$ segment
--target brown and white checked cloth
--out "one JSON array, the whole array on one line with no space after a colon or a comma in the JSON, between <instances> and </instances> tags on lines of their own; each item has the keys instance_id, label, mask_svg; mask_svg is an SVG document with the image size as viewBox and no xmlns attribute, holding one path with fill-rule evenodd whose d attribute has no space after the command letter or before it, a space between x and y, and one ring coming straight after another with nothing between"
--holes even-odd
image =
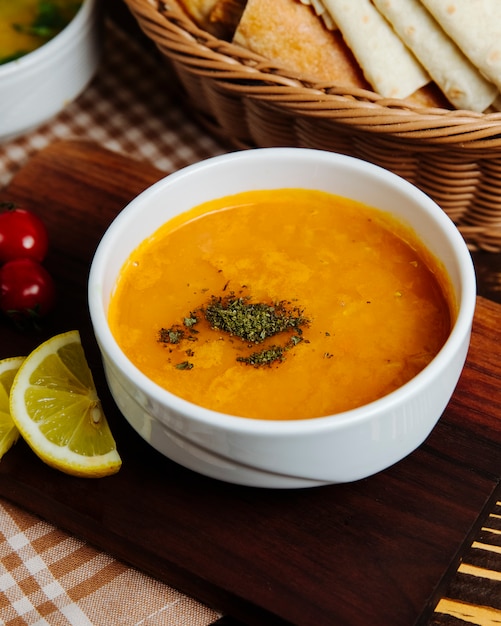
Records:
<instances>
[{"instance_id":1,"label":"brown and white checked cloth","mask_svg":"<svg viewBox=\"0 0 501 626\"><path fill-rule=\"evenodd\" d=\"M194 600L122 563L32 515L0 500L0 623L6 626L133 626L206 626L219 617L215 612Z\"/></svg>"},{"instance_id":2,"label":"brown and white checked cloth","mask_svg":"<svg viewBox=\"0 0 501 626\"><path fill-rule=\"evenodd\" d=\"M136 43L114 25L109 23L106 30L106 39L101 66L95 78L90 85L76 101L68 105L57 117L38 129L11 142L0 146L0 189L6 185L14 173L34 154L56 140L79 137L91 140L109 149L122 152L133 158L147 160L163 171L171 171L208 157L225 152L224 148L202 130L171 100L165 74L160 63L156 61Z\"/></svg>"},{"instance_id":3,"label":"brown and white checked cloth","mask_svg":"<svg viewBox=\"0 0 501 626\"><path fill-rule=\"evenodd\" d=\"M0 625L12 626L206 626L220 616L198 602L122 563L0 498ZM23 166L32 155L55 140L79 137L92 140L112 150L123 152L132 157L149 161L162 171L170 171L222 152L223 148L191 122L159 86L165 83L162 67L115 26L107 23L104 55L97 75L85 92L59 115L41 128L0 147L0 189L8 183L15 172Z\"/></svg>"}]
</instances>

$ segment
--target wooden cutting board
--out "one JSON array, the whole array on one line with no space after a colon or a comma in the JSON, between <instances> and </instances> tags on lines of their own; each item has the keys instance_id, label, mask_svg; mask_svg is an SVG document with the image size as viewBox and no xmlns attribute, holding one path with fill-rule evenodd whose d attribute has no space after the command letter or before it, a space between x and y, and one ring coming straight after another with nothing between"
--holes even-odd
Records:
<instances>
[{"instance_id":1,"label":"wooden cutting board","mask_svg":"<svg viewBox=\"0 0 501 626\"><path fill-rule=\"evenodd\" d=\"M198 475L173 463L152 449L130 428L113 403L106 386L87 311L86 283L91 257L107 225L131 198L163 175L159 171L84 142L60 142L39 153L13 180L3 199L17 200L39 213L48 225L52 244L47 266L56 278L59 295L58 309L40 334L18 332L6 324L0 324L0 357L24 354L51 334L78 328L123 459L123 469L113 477L95 480L73 478L48 468L20 441L0 462L0 491L1 495L167 583L248 624L265 624L406 626L427 621L483 519L496 500L501 472L501 306L479 297L469 358L453 399L429 439L405 460L377 475L355 483L302 490L264 490L230 485Z\"/></svg>"}]
</instances>

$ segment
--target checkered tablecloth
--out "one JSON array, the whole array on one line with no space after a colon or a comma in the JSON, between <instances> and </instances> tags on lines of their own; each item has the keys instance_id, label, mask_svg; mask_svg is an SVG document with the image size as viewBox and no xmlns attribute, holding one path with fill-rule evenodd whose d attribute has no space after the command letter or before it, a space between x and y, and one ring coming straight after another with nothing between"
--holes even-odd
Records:
<instances>
[{"instance_id":1,"label":"checkered tablecloth","mask_svg":"<svg viewBox=\"0 0 501 626\"><path fill-rule=\"evenodd\" d=\"M0 625L13 626L204 626L218 619L218 614L196 601L124 564L0 498ZM135 158L147 160L163 171L170 171L224 151L212 138L200 130L170 98L161 66L114 25L107 23L106 42L101 65L94 80L80 97L49 123L31 133L0 147L0 189L5 186L16 172L37 152L55 140L75 138L85 138Z\"/></svg>"},{"instance_id":2,"label":"checkered tablecloth","mask_svg":"<svg viewBox=\"0 0 501 626\"><path fill-rule=\"evenodd\" d=\"M172 101L168 81L160 63L115 26L108 23L106 33L107 38L100 68L93 82L76 101L68 105L60 115L35 131L5 145L0 144L0 189L6 185L14 173L35 153L53 141L78 137L89 139L109 149L123 152L134 158L147 160L163 171L171 171L213 155L223 153L224 149L198 126Z\"/></svg>"}]
</instances>

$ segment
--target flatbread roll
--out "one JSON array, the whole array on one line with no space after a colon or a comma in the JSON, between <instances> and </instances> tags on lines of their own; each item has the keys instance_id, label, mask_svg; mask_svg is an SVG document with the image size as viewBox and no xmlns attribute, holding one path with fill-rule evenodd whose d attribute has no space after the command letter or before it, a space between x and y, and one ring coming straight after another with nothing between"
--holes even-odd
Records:
<instances>
[{"instance_id":1,"label":"flatbread roll","mask_svg":"<svg viewBox=\"0 0 501 626\"><path fill-rule=\"evenodd\" d=\"M492 82L485 79L436 21L419 0L373 0L376 7L391 24L401 39L414 54L453 105L457 108L483 112L491 106L500 91Z\"/></svg>"},{"instance_id":2,"label":"flatbread roll","mask_svg":"<svg viewBox=\"0 0 501 626\"><path fill-rule=\"evenodd\" d=\"M415 57L402 42L390 25L369 0L322 0L323 4L334 20L361 67L366 78L376 92L384 97L404 99L431 81L430 77Z\"/></svg>"},{"instance_id":3,"label":"flatbread roll","mask_svg":"<svg viewBox=\"0 0 501 626\"><path fill-rule=\"evenodd\" d=\"M374 90L363 75L361 68L336 25L331 20L329 28L317 12L322 12L320 0L236 0L179 0L180 4L198 26L214 33L216 17L222 5L236 5L243 10L230 41L260 55L281 67L286 68L300 79L336 85L341 88ZM430 82L410 95L406 100L411 104L426 107L452 108L450 104L434 83ZM224 9L227 15L231 13L226 6Z\"/></svg>"},{"instance_id":4,"label":"flatbread roll","mask_svg":"<svg viewBox=\"0 0 501 626\"><path fill-rule=\"evenodd\" d=\"M358 65L339 32L326 29L310 7L294 0L248 0L233 39L233 42L281 65L312 81L325 81L342 86L370 89L370 85L366 82Z\"/></svg>"},{"instance_id":5,"label":"flatbread roll","mask_svg":"<svg viewBox=\"0 0 501 626\"><path fill-rule=\"evenodd\" d=\"M427 8L444 30L485 77L492 82L501 90L501 0L422 0L422 4Z\"/></svg>"},{"instance_id":6,"label":"flatbread roll","mask_svg":"<svg viewBox=\"0 0 501 626\"><path fill-rule=\"evenodd\" d=\"M179 0L181 6L194 22L201 28L218 38L230 40L234 32L245 6L245 0Z\"/></svg>"},{"instance_id":7,"label":"flatbread roll","mask_svg":"<svg viewBox=\"0 0 501 626\"><path fill-rule=\"evenodd\" d=\"M179 0L182 7L195 23L202 28L210 27L209 17L211 12L219 0Z\"/></svg>"},{"instance_id":8,"label":"flatbread roll","mask_svg":"<svg viewBox=\"0 0 501 626\"><path fill-rule=\"evenodd\" d=\"M332 17L325 8L321 1L322 0L298 0L306 5L311 6L315 12L322 20L325 26L330 30L336 30L337 26L334 21Z\"/></svg>"}]
</instances>

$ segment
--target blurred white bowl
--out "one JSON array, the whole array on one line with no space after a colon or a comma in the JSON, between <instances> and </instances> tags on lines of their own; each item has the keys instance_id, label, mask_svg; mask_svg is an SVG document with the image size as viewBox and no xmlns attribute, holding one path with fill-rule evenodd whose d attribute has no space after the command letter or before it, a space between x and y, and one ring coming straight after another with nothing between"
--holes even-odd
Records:
<instances>
[{"instance_id":1,"label":"blurred white bowl","mask_svg":"<svg viewBox=\"0 0 501 626\"><path fill-rule=\"evenodd\" d=\"M89 307L95 334L102 353L108 384L119 408L138 433L155 448L181 465L214 478L245 485L277 488L304 487L353 481L371 475L396 463L418 447L426 438L442 414L455 388L466 359L476 299L475 275L469 252L458 230L442 210L428 197L406 181L374 165L335 153L293 148L263 148L216 157L186 168L161 180L132 201L115 220L103 237L92 264L89 280ZM431 253L443 263L449 275L458 307L458 314L449 338L441 351L425 369L401 388L368 405L333 416L293 421L272 421L242 418L218 413L192 404L159 387L138 370L121 351L108 327L107 312L110 296L123 263L136 246L170 218L208 200L248 190L285 187L313 188L352 198L393 214L412 227Z\"/></svg>"},{"instance_id":2,"label":"blurred white bowl","mask_svg":"<svg viewBox=\"0 0 501 626\"><path fill-rule=\"evenodd\" d=\"M85 0L78 12L70 23L57 35L39 48L14 61L0 65L0 142L8 141L37 127L57 114L83 91L94 75L99 63L101 44L99 0Z\"/></svg>"}]
</instances>

